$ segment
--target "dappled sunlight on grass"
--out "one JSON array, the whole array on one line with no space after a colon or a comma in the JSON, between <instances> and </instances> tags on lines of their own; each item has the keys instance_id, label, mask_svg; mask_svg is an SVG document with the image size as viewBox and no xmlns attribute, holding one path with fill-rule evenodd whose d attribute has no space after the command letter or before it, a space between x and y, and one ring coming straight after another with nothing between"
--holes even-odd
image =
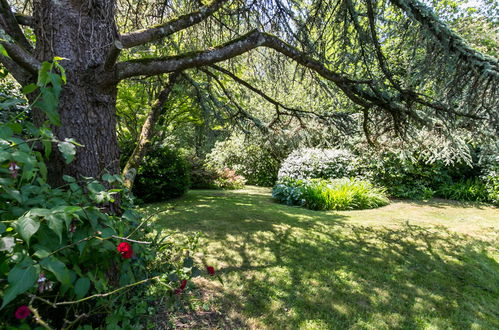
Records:
<instances>
[{"instance_id":1,"label":"dappled sunlight on grass","mask_svg":"<svg viewBox=\"0 0 499 330\"><path fill-rule=\"evenodd\" d=\"M318 212L276 204L270 199L268 190L257 187L234 192L216 191L192 191L185 197L171 203L151 205L146 208L148 212L165 207L173 207L171 211L157 215L155 224L159 230L202 231L208 236L203 241L204 249L196 255L200 261L215 266L225 281L216 302L221 309L244 320L247 327L264 328L394 328L473 328L491 329L499 326L498 236L499 216L497 210L486 206L474 207L452 207L453 203L441 201L420 203L397 202L379 209L359 211Z\"/></svg>"}]
</instances>

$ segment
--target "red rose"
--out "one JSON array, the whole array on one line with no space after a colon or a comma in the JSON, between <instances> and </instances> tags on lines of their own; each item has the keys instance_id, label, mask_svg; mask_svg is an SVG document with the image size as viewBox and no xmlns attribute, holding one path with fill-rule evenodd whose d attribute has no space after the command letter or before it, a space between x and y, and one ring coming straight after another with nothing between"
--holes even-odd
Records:
<instances>
[{"instance_id":1,"label":"red rose","mask_svg":"<svg viewBox=\"0 0 499 330\"><path fill-rule=\"evenodd\" d=\"M185 279L181 281L180 287L174 290L174 294L176 295L181 294L184 290L187 284L187 279L186 281Z\"/></svg>"},{"instance_id":2,"label":"red rose","mask_svg":"<svg viewBox=\"0 0 499 330\"><path fill-rule=\"evenodd\" d=\"M130 244L126 242L121 242L117 247L118 252L122 255L123 258L127 259L132 257L133 253L133 252L132 248Z\"/></svg>"},{"instance_id":3,"label":"red rose","mask_svg":"<svg viewBox=\"0 0 499 330\"><path fill-rule=\"evenodd\" d=\"M23 319L27 317L31 314L31 312L28 306L24 305L20 306L19 306L15 312L15 315L16 319Z\"/></svg>"},{"instance_id":4,"label":"red rose","mask_svg":"<svg viewBox=\"0 0 499 330\"><path fill-rule=\"evenodd\" d=\"M208 273L209 273L210 276L214 276L215 274L215 270L213 266L207 266L206 268Z\"/></svg>"}]
</instances>

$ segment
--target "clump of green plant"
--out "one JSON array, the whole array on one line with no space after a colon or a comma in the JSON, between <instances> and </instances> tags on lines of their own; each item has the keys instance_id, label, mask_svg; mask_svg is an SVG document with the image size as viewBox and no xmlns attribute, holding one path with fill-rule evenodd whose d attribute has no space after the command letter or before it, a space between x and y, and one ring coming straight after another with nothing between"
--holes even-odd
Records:
<instances>
[{"instance_id":1,"label":"clump of green plant","mask_svg":"<svg viewBox=\"0 0 499 330\"><path fill-rule=\"evenodd\" d=\"M342 210L365 209L375 208L389 204L389 200L384 189L375 187L367 181L356 179L341 178L343 179L320 179L300 180L286 179L276 185L273 190L273 197L280 202L289 205L298 205L315 210Z\"/></svg>"},{"instance_id":2,"label":"clump of green plant","mask_svg":"<svg viewBox=\"0 0 499 330\"><path fill-rule=\"evenodd\" d=\"M182 196L188 189L190 185L190 167L188 161L181 155L179 151L170 149L166 147L153 147L145 157L138 169L133 189L133 193L139 198L145 202L158 202Z\"/></svg>"},{"instance_id":3,"label":"clump of green plant","mask_svg":"<svg viewBox=\"0 0 499 330\"><path fill-rule=\"evenodd\" d=\"M2 299L0 307L0 328L14 326L56 328L71 328L86 324L96 327L134 327L147 323L143 318L146 306L139 299L146 292L139 285L157 283L173 299L184 291L189 278L200 274L189 255L189 250L195 246L190 243L179 243L159 234L149 238L148 218L141 220L141 216L133 210L120 176L107 173L100 178L62 176L66 184L60 187L52 187L47 182L46 159L54 152L60 152L67 163L71 163L80 144L70 139L60 140L49 130L49 125L60 125L57 109L58 92L65 79L63 68L56 61L52 63L44 62L40 71L38 82L25 88L24 93L41 92L35 103L46 114L48 121L39 128L26 121L19 122L16 117L0 123L0 291ZM112 212L118 195L122 199L121 209ZM9 101L23 103L22 98Z\"/></svg>"},{"instance_id":4,"label":"clump of green plant","mask_svg":"<svg viewBox=\"0 0 499 330\"><path fill-rule=\"evenodd\" d=\"M449 199L460 201L466 201L485 202L489 201L489 193L485 184L479 180L475 178L476 179L469 179L442 185L437 191L437 195L444 198Z\"/></svg>"}]
</instances>

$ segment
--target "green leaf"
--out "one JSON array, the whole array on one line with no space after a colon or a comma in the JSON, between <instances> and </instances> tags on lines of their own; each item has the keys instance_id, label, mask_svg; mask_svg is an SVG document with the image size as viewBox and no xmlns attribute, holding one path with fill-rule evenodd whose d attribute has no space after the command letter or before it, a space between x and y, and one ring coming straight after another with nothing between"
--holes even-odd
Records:
<instances>
[{"instance_id":1,"label":"green leaf","mask_svg":"<svg viewBox=\"0 0 499 330\"><path fill-rule=\"evenodd\" d=\"M66 268L65 264L53 256L49 256L49 257L41 260L40 265L45 269L53 273L59 282L64 285L71 285L71 278L69 270Z\"/></svg>"},{"instance_id":2,"label":"green leaf","mask_svg":"<svg viewBox=\"0 0 499 330\"><path fill-rule=\"evenodd\" d=\"M104 191L105 191L105 187L101 184L96 181L93 181L87 185L88 190L92 192L93 193L98 193Z\"/></svg>"},{"instance_id":3,"label":"green leaf","mask_svg":"<svg viewBox=\"0 0 499 330\"><path fill-rule=\"evenodd\" d=\"M71 183L76 182L76 179L74 177L67 175L63 175L62 177L65 182Z\"/></svg>"},{"instance_id":4,"label":"green leaf","mask_svg":"<svg viewBox=\"0 0 499 330\"><path fill-rule=\"evenodd\" d=\"M88 278L84 277L80 278L76 281L74 289L77 299L80 299L84 297L87 293L90 287L90 281Z\"/></svg>"},{"instance_id":5,"label":"green leaf","mask_svg":"<svg viewBox=\"0 0 499 330\"><path fill-rule=\"evenodd\" d=\"M30 238L37 232L40 226L40 222L37 221L30 217L26 216L23 216L16 220L14 224L16 230L27 243L29 243Z\"/></svg>"},{"instance_id":6,"label":"green leaf","mask_svg":"<svg viewBox=\"0 0 499 330\"><path fill-rule=\"evenodd\" d=\"M6 151L0 151L0 163L2 163L10 159L10 153Z\"/></svg>"},{"instance_id":7,"label":"green leaf","mask_svg":"<svg viewBox=\"0 0 499 330\"><path fill-rule=\"evenodd\" d=\"M16 200L18 203L22 203L22 197L20 192L19 191L5 186L3 188L8 196L12 199Z\"/></svg>"},{"instance_id":8,"label":"green leaf","mask_svg":"<svg viewBox=\"0 0 499 330\"><path fill-rule=\"evenodd\" d=\"M106 174L103 174L102 179L107 182L109 183L113 183L115 181L115 177L112 175L108 173L104 173Z\"/></svg>"},{"instance_id":9,"label":"green leaf","mask_svg":"<svg viewBox=\"0 0 499 330\"><path fill-rule=\"evenodd\" d=\"M41 259L41 258L45 258L49 256L51 252L44 247L38 244L36 244L33 248L36 250L34 254L32 255L34 256Z\"/></svg>"},{"instance_id":10,"label":"green leaf","mask_svg":"<svg viewBox=\"0 0 499 330\"><path fill-rule=\"evenodd\" d=\"M43 62L42 62L41 66L38 72L38 77L37 84L39 87L43 87L46 86L49 81L48 72L50 72L52 68L52 63L45 61Z\"/></svg>"},{"instance_id":11,"label":"green leaf","mask_svg":"<svg viewBox=\"0 0 499 330\"><path fill-rule=\"evenodd\" d=\"M24 104L26 102L24 99L14 98L10 98L5 101L1 102L0 103L0 109L6 109L13 106L20 104Z\"/></svg>"},{"instance_id":12,"label":"green leaf","mask_svg":"<svg viewBox=\"0 0 499 330\"><path fill-rule=\"evenodd\" d=\"M9 286L4 292L3 297L3 301L0 310L17 297L18 295L23 293L29 289L34 286L38 278L38 274L35 267L34 267L31 259L27 258L18 264L9 272L8 277Z\"/></svg>"},{"instance_id":13,"label":"green leaf","mask_svg":"<svg viewBox=\"0 0 499 330\"><path fill-rule=\"evenodd\" d=\"M193 259L190 257L186 257L184 260L183 267L189 268L193 267Z\"/></svg>"},{"instance_id":14,"label":"green leaf","mask_svg":"<svg viewBox=\"0 0 499 330\"><path fill-rule=\"evenodd\" d=\"M16 122L9 122L7 125L12 129L15 134L21 134L23 129L22 125Z\"/></svg>"},{"instance_id":15,"label":"green leaf","mask_svg":"<svg viewBox=\"0 0 499 330\"><path fill-rule=\"evenodd\" d=\"M35 84L31 84L24 86L22 89L22 93L26 95L31 93L37 89L39 87Z\"/></svg>"},{"instance_id":16,"label":"green leaf","mask_svg":"<svg viewBox=\"0 0 499 330\"><path fill-rule=\"evenodd\" d=\"M56 233L60 240L59 244L60 243L62 242L62 238L63 222L63 218L65 214L59 214L55 213L50 215L45 218L48 222L48 227L53 231Z\"/></svg>"},{"instance_id":17,"label":"green leaf","mask_svg":"<svg viewBox=\"0 0 499 330\"><path fill-rule=\"evenodd\" d=\"M0 240L0 251L7 251L11 252L13 247L15 246L15 242L13 237L1 237Z\"/></svg>"},{"instance_id":18,"label":"green leaf","mask_svg":"<svg viewBox=\"0 0 499 330\"><path fill-rule=\"evenodd\" d=\"M5 49L1 44L0 47L0 53L1 55L6 57L9 58L10 58L10 57Z\"/></svg>"},{"instance_id":19,"label":"green leaf","mask_svg":"<svg viewBox=\"0 0 499 330\"><path fill-rule=\"evenodd\" d=\"M58 102L58 98L53 88L41 87L42 99L36 103L36 106L42 110L47 116L51 124L58 126L62 125L61 124L59 115L57 111Z\"/></svg>"},{"instance_id":20,"label":"green leaf","mask_svg":"<svg viewBox=\"0 0 499 330\"><path fill-rule=\"evenodd\" d=\"M17 150L12 153L12 158L17 162L27 165L34 166L36 163L36 158L33 157L29 154L28 153Z\"/></svg>"},{"instance_id":21,"label":"green leaf","mask_svg":"<svg viewBox=\"0 0 499 330\"><path fill-rule=\"evenodd\" d=\"M64 159L65 157L65 162L68 164L72 161L76 153L76 148L74 144L73 144L71 140L66 138L64 142L59 142L58 144L58 148L63 155Z\"/></svg>"},{"instance_id":22,"label":"green leaf","mask_svg":"<svg viewBox=\"0 0 499 330\"><path fill-rule=\"evenodd\" d=\"M0 138L2 139L6 139L12 136L13 135L13 131L7 125L3 125L1 126L0 127Z\"/></svg>"}]
</instances>

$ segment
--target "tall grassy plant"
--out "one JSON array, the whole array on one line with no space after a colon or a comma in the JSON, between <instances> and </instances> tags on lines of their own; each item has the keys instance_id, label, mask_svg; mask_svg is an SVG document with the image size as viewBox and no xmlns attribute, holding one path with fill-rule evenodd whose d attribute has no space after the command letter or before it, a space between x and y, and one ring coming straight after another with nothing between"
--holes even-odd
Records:
<instances>
[{"instance_id":1,"label":"tall grassy plant","mask_svg":"<svg viewBox=\"0 0 499 330\"><path fill-rule=\"evenodd\" d=\"M278 201L290 205L300 205L313 210L342 210L365 209L375 208L389 204L389 200L384 189L375 187L370 182L356 179L350 179L346 178L325 180L326 179L294 180L289 178L282 181L275 186L273 192L273 196Z\"/></svg>"}]
</instances>

